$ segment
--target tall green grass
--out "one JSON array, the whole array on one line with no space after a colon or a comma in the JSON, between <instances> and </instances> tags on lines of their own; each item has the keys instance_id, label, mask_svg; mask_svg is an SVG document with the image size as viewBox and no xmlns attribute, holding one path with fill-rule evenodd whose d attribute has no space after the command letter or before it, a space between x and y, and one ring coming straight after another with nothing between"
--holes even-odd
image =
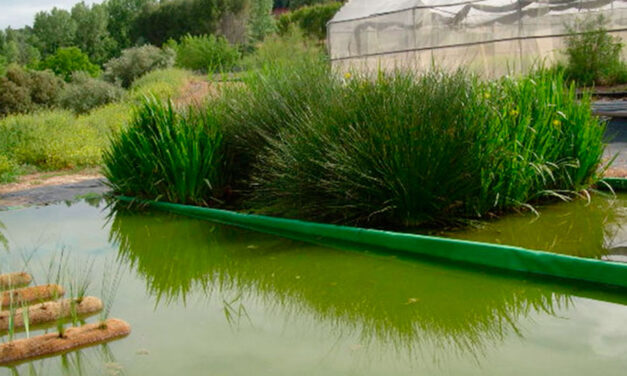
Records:
<instances>
[{"instance_id":1,"label":"tall green grass","mask_svg":"<svg viewBox=\"0 0 627 376\"><path fill-rule=\"evenodd\" d=\"M130 125L111 140L111 145L103 155L104 173L113 189L119 193L172 202L211 205L221 184L223 155L222 148L222 135L214 117L209 112L203 113L191 110L185 114L176 112L171 102L164 104L153 98L147 100L137 108Z\"/></svg>"},{"instance_id":2,"label":"tall green grass","mask_svg":"<svg viewBox=\"0 0 627 376\"><path fill-rule=\"evenodd\" d=\"M257 211L278 215L334 222L380 225L409 226L483 216L523 206L545 197L568 198L596 181L604 146L602 140L604 125L591 115L588 96L579 102L573 87L567 88L562 76L540 72L532 77L507 78L494 82L484 82L463 72L454 73L432 72L422 76L406 72L398 72L391 74L380 74L377 78L347 76L343 83L332 75L302 82L296 76L288 85L265 76L264 91L252 91L250 97L266 97L264 113L285 113L279 129L261 134L265 144L251 168L249 206ZM255 116L243 122L241 132L254 134L265 124ZM303 88L317 96L285 110L293 97L300 98Z\"/></svg>"},{"instance_id":3,"label":"tall green grass","mask_svg":"<svg viewBox=\"0 0 627 376\"><path fill-rule=\"evenodd\" d=\"M228 204L266 214L332 222L378 226L415 226L489 216L515 208L528 207L543 199L569 199L592 186L600 177L605 125L591 114L589 95L578 100L574 86L567 86L562 74L542 70L527 77L508 77L495 81L483 81L465 72L448 73L435 71L422 75L403 71L366 77L355 74L338 75L330 69L323 54L313 48L294 64L280 59L260 59L241 84L228 87L207 105L205 113L179 112L153 101L141 106L131 127L117 138L105 156L106 174L118 193L174 202L214 205L213 201L232 188L241 200Z\"/></svg>"}]
</instances>

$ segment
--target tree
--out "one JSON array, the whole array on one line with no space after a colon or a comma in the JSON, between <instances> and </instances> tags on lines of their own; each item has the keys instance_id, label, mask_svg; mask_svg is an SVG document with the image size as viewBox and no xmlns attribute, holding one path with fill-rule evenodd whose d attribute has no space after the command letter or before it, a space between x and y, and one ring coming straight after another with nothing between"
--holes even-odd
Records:
<instances>
[{"instance_id":1,"label":"tree","mask_svg":"<svg viewBox=\"0 0 627 376\"><path fill-rule=\"evenodd\" d=\"M249 21L249 36L252 41L262 41L266 36L274 31L276 27L273 16L272 17L273 0L257 0L252 2Z\"/></svg>"},{"instance_id":2,"label":"tree","mask_svg":"<svg viewBox=\"0 0 627 376\"><path fill-rule=\"evenodd\" d=\"M6 58L8 63L15 63L20 65L32 67L37 65L41 56L40 52L34 45L37 41L29 27L23 29L15 30L7 28L4 34L5 36L4 48L0 51Z\"/></svg>"},{"instance_id":3,"label":"tree","mask_svg":"<svg viewBox=\"0 0 627 376\"><path fill-rule=\"evenodd\" d=\"M43 69L49 69L66 81L70 81L73 72L83 71L89 73L91 76L96 77L100 71L98 66L91 63L87 55L78 48L76 47L65 47L63 48L59 48L54 55L50 55L42 62L40 67Z\"/></svg>"},{"instance_id":4,"label":"tree","mask_svg":"<svg viewBox=\"0 0 627 376\"><path fill-rule=\"evenodd\" d=\"M131 34L132 29L138 16L143 12L145 8L151 4L155 4L155 0L109 0L103 4L106 8L108 15L108 21L107 26L109 33L116 43L115 50L115 56L122 50L131 47L136 42L133 38Z\"/></svg>"},{"instance_id":5,"label":"tree","mask_svg":"<svg viewBox=\"0 0 627 376\"><path fill-rule=\"evenodd\" d=\"M115 48L115 41L111 36L107 27L109 19L107 9L104 5L95 4L90 7L83 2L75 4L71 11L71 16L77 27L74 44L87 54L92 61L98 64L102 64L110 58Z\"/></svg>"},{"instance_id":6,"label":"tree","mask_svg":"<svg viewBox=\"0 0 627 376\"><path fill-rule=\"evenodd\" d=\"M54 7L51 12L40 12L36 14L33 27L33 31L39 42L39 49L44 56L52 54L60 48L73 45L75 40L77 29L76 23L69 12Z\"/></svg>"}]
</instances>

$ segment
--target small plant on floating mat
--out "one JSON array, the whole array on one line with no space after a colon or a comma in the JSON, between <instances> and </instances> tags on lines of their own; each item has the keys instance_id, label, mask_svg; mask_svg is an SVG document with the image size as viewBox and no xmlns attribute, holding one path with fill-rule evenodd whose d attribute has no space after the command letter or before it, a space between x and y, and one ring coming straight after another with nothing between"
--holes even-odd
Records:
<instances>
[{"instance_id":1,"label":"small plant on floating mat","mask_svg":"<svg viewBox=\"0 0 627 376\"><path fill-rule=\"evenodd\" d=\"M112 260L108 260L105 264L102 280L101 289L101 299L103 300L104 306L100 314L101 325L106 326L106 321L109 317L115 297L119 288L123 274L123 265Z\"/></svg>"},{"instance_id":2,"label":"small plant on floating mat","mask_svg":"<svg viewBox=\"0 0 627 376\"><path fill-rule=\"evenodd\" d=\"M68 281L71 300L70 301L71 306L72 324L76 327L79 323L79 316L77 311L77 307L83 300L87 294L87 292L91 283L91 276L95 259L90 260L85 263L79 263L69 282ZM87 268L83 266L87 264Z\"/></svg>"}]
</instances>

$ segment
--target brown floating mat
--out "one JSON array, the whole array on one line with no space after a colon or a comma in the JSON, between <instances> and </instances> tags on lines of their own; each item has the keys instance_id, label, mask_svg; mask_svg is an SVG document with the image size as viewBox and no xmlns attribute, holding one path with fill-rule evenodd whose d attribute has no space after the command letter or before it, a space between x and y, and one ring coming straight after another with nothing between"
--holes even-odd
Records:
<instances>
[{"instance_id":1,"label":"brown floating mat","mask_svg":"<svg viewBox=\"0 0 627 376\"><path fill-rule=\"evenodd\" d=\"M48 284L50 285L45 285L29 287L2 292L1 295L0 308L4 309L11 305L11 296L12 298L12 303L14 308L19 308L23 305L28 305L58 299L64 295L64 291L61 286L54 284Z\"/></svg>"},{"instance_id":2,"label":"brown floating mat","mask_svg":"<svg viewBox=\"0 0 627 376\"><path fill-rule=\"evenodd\" d=\"M22 272L17 272L19 273L0 274L0 289L16 288L29 285L32 281L32 277L28 273Z\"/></svg>"},{"instance_id":3,"label":"brown floating mat","mask_svg":"<svg viewBox=\"0 0 627 376\"><path fill-rule=\"evenodd\" d=\"M62 354L82 348L112 341L126 336L130 334L131 328L129 324L121 320L115 319L108 319L106 321L67 329L62 337L57 333L51 333L31 338L21 339L6 343L0 345L0 366L5 366L39 358Z\"/></svg>"},{"instance_id":4,"label":"brown floating mat","mask_svg":"<svg viewBox=\"0 0 627 376\"><path fill-rule=\"evenodd\" d=\"M24 328L24 320L23 313L24 309L28 310L28 324L32 327L49 323L54 323L60 319L70 318L74 315L80 318L84 318L100 312L103 308L103 304L101 300L95 297L88 296L81 299L66 299L54 302L46 302L28 307L16 309L13 315L13 326L16 331ZM11 312L7 311L0 311L0 334L8 329Z\"/></svg>"}]
</instances>

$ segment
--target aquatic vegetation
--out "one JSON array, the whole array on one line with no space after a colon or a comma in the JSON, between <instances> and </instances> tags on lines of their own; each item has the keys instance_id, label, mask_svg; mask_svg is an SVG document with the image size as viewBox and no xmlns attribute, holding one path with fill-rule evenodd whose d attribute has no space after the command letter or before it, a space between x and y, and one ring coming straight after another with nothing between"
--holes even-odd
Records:
<instances>
[{"instance_id":1,"label":"aquatic vegetation","mask_svg":"<svg viewBox=\"0 0 627 376\"><path fill-rule=\"evenodd\" d=\"M250 161L248 205L260 213L333 222L393 226L410 226L479 217L529 205L538 200L558 197L566 200L598 181L604 147L603 138L604 124L591 114L588 95L578 101L574 86L567 87L562 76L543 72L527 77L506 78L492 82L484 82L463 72L452 73L433 72L422 75L401 71L372 78L355 73L340 80L329 71L295 70L290 73L260 74L248 89L248 99L241 96L231 105L227 123L238 150L253 150L255 155L238 160Z\"/></svg>"},{"instance_id":2,"label":"aquatic vegetation","mask_svg":"<svg viewBox=\"0 0 627 376\"><path fill-rule=\"evenodd\" d=\"M216 198L220 193L216 190L222 187L222 165L223 161L222 136L215 117L210 112L204 113L192 110L185 113L176 112L171 102L164 104L151 97L138 107L129 127L111 140L111 147L103 154L104 166L104 174L112 188L118 193L173 202L209 205L216 202Z\"/></svg>"}]
</instances>

